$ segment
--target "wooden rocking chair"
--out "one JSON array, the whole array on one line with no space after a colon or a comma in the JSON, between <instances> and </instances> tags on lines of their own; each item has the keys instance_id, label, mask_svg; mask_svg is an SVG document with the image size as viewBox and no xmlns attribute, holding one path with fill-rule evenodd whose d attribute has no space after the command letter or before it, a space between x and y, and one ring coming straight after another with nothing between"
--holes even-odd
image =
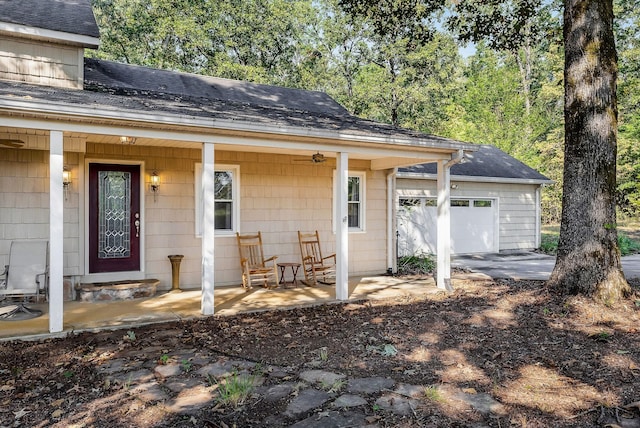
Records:
<instances>
[{"instance_id":1,"label":"wooden rocking chair","mask_svg":"<svg viewBox=\"0 0 640 428\"><path fill-rule=\"evenodd\" d=\"M303 268L305 277L305 283L308 285L317 285L318 282L326 284L334 284L336 272L336 257L335 253L324 257L322 255L318 231L316 229L315 233L303 233L298 230L298 235Z\"/></svg>"},{"instance_id":2,"label":"wooden rocking chair","mask_svg":"<svg viewBox=\"0 0 640 428\"><path fill-rule=\"evenodd\" d=\"M261 234L259 231L257 234L249 235L241 235L237 233L237 239L240 256L240 260L242 271L242 286L246 289L251 289L254 283L260 283L263 287L268 288L268 282L271 278L274 283L274 287L278 287L277 256L264 259ZM271 262L273 266L267 266L267 262Z\"/></svg>"}]
</instances>

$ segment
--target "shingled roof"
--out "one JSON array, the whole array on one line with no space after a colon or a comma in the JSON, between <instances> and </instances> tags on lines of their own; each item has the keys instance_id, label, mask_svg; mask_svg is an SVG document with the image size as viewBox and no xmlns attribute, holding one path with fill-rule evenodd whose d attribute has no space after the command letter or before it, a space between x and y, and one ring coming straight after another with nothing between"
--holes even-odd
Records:
<instances>
[{"instance_id":1,"label":"shingled roof","mask_svg":"<svg viewBox=\"0 0 640 428\"><path fill-rule=\"evenodd\" d=\"M451 176L459 178L462 177L487 178L520 181L524 181L541 184L548 184L553 182L550 179L494 146L488 145L477 145L477 151L465 154L465 162L456 164L451 167ZM422 164L404 168L399 168L399 175L412 176L420 175L429 176L437 174L437 166L434 162L427 164Z\"/></svg>"},{"instance_id":2,"label":"shingled roof","mask_svg":"<svg viewBox=\"0 0 640 428\"><path fill-rule=\"evenodd\" d=\"M82 106L84 113L89 114L93 111L110 111L113 118L126 111L179 118L182 124L188 118L211 120L211 127L217 121L232 122L238 126L259 127L289 127L299 129L301 134L311 131L333 132L338 139L345 135L360 136L369 140L391 140L414 146L468 149L469 144L446 138L397 127L352 116L339 104L326 94L310 91L249 83L129 65L94 59L85 59L85 90L77 90L31 85L18 82L0 82L0 97L8 97L13 100L39 100L48 104L66 105L75 107Z\"/></svg>"},{"instance_id":3,"label":"shingled roof","mask_svg":"<svg viewBox=\"0 0 640 428\"><path fill-rule=\"evenodd\" d=\"M89 0L0 0L0 22L15 24L61 32L98 38L99 30Z\"/></svg>"},{"instance_id":4,"label":"shingled roof","mask_svg":"<svg viewBox=\"0 0 640 428\"><path fill-rule=\"evenodd\" d=\"M85 88L96 90L106 89L119 90L121 94L145 92L183 96L191 98L208 99L255 106L280 108L329 115L348 115L348 111L325 93L277 86L257 84L249 82L212 77L132 65L103 60L86 58L85 63Z\"/></svg>"}]
</instances>

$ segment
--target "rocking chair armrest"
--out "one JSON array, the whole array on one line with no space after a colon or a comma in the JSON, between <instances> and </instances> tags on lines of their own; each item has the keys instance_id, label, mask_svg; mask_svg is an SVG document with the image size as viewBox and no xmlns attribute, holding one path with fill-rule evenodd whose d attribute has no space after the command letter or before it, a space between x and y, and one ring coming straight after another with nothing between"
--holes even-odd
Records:
<instances>
[{"instance_id":1,"label":"rocking chair armrest","mask_svg":"<svg viewBox=\"0 0 640 428\"><path fill-rule=\"evenodd\" d=\"M335 264L336 259L336 255L335 253L328 256L324 257L323 258L322 260L326 260L332 258L333 258Z\"/></svg>"},{"instance_id":2,"label":"rocking chair armrest","mask_svg":"<svg viewBox=\"0 0 640 428\"><path fill-rule=\"evenodd\" d=\"M269 262L271 261L275 263L278 257L279 256L273 256L269 258L263 260L263 263Z\"/></svg>"}]
</instances>

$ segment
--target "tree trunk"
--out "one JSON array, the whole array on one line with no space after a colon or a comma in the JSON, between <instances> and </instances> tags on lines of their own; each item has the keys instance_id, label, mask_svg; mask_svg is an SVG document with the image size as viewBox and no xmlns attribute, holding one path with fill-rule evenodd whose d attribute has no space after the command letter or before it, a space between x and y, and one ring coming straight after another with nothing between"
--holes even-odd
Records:
<instances>
[{"instance_id":1,"label":"tree trunk","mask_svg":"<svg viewBox=\"0 0 640 428\"><path fill-rule=\"evenodd\" d=\"M562 217L557 261L548 284L567 294L584 294L609 305L630 294L630 288L622 271L617 239L615 203L616 172L617 104L616 95L617 57L613 32L613 13L612 0L565 0L564 23L565 58L565 149Z\"/></svg>"}]
</instances>

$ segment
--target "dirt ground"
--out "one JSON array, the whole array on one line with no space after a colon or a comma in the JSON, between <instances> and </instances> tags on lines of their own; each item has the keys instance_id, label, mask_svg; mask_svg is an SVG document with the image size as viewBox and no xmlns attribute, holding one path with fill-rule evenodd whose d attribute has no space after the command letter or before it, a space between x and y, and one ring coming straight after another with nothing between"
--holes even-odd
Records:
<instances>
[{"instance_id":1,"label":"dirt ground","mask_svg":"<svg viewBox=\"0 0 640 428\"><path fill-rule=\"evenodd\" d=\"M173 413L160 405L140 400L126 382L111 381L103 367L111 361L152 369L177 355L189 356L181 361L184 377L195 377L204 359L224 358L259 363L264 371L277 367L283 376L266 378L264 388L285 378L299 383L298 373L312 368L356 378L385 377L400 383L428 386L409 415L399 415L377 407L372 399L354 410L364 415L365 426L390 427L640 427L640 296L615 307L601 307L583 298L563 299L548 292L541 281L470 281L458 284L453 294L438 293L419 298L329 305L152 325L129 330L79 334L72 337L34 342L6 342L0 344L0 426L59 427L168 427L187 426L210 427L249 427L274 426L274 419L286 427L312 416L330 412L325 404L301 414L273 419L274 414L282 414L296 395L296 389L278 401L266 401L260 394L251 394L237 406L218 398L188 414ZM453 389L489 396L505 409L495 415L458 407L447 399L446 391ZM218 379L199 386L217 398L221 390ZM160 389L171 387L158 378Z\"/></svg>"}]
</instances>

